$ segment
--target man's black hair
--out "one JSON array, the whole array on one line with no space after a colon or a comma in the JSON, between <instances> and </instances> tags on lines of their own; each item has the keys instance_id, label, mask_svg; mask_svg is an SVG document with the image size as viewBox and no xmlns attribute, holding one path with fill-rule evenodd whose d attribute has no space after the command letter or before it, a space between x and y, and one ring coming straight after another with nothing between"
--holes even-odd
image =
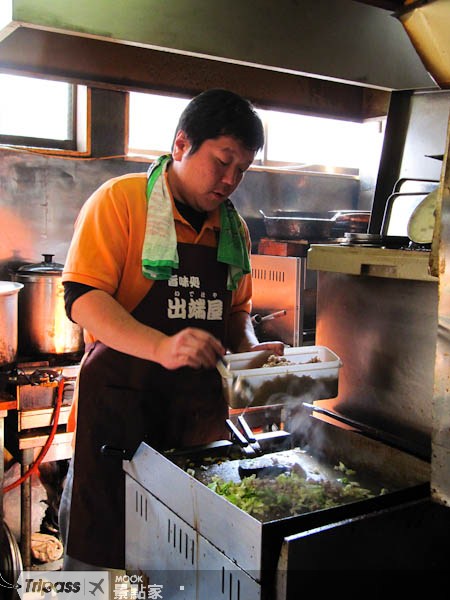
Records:
<instances>
[{"instance_id":1,"label":"man's black hair","mask_svg":"<svg viewBox=\"0 0 450 600\"><path fill-rule=\"evenodd\" d=\"M190 154L194 154L199 149L203 142L209 139L214 139L222 135L229 135L237 139L249 150L257 152L264 144L264 131L262 123L251 103L247 100L235 93L224 89L210 89L193 98L181 114L176 131L183 130L191 144Z\"/></svg>"}]
</instances>

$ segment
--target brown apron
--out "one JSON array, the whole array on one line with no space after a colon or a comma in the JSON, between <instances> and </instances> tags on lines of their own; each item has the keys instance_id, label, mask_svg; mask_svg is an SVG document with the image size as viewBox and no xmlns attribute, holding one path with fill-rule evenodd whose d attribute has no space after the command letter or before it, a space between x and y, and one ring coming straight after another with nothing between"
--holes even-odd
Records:
<instances>
[{"instance_id":1,"label":"brown apron","mask_svg":"<svg viewBox=\"0 0 450 600\"><path fill-rule=\"evenodd\" d=\"M158 450L197 445L228 437L225 420L228 416L228 407L222 393L221 380L216 369L194 369L187 367L169 371L156 363L126 355L97 342L89 350L80 371L74 474L67 553L71 557L96 566L124 569L125 549L125 479L120 455L116 458L102 454L101 449L104 445L126 451L125 458L130 459L142 440ZM179 267L170 281L156 281L149 292L132 313L139 321L171 335L190 325L209 331L223 342L225 338L231 303L231 292L226 290L227 265L216 261L217 248L178 243Z\"/></svg>"}]
</instances>

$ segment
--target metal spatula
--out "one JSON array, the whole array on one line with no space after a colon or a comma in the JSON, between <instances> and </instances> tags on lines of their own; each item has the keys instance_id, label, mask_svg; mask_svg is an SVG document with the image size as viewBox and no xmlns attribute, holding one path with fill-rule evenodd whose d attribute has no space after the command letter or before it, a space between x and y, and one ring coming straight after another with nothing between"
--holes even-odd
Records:
<instances>
[{"instance_id":1,"label":"metal spatula","mask_svg":"<svg viewBox=\"0 0 450 600\"><path fill-rule=\"evenodd\" d=\"M262 454L262 449L254 434L252 430L245 419L243 415L239 415L237 418L239 424L246 438L253 448L257 454Z\"/></svg>"},{"instance_id":2,"label":"metal spatula","mask_svg":"<svg viewBox=\"0 0 450 600\"><path fill-rule=\"evenodd\" d=\"M249 457L253 457L263 454L261 447L257 441L254 437L250 429L247 424L247 427L250 432L249 437L252 439L247 438L247 432L245 429L243 434L234 424L231 419L227 419L226 424L232 435L232 441L240 446L245 455ZM242 428L242 424L240 421L239 423Z\"/></svg>"}]
</instances>

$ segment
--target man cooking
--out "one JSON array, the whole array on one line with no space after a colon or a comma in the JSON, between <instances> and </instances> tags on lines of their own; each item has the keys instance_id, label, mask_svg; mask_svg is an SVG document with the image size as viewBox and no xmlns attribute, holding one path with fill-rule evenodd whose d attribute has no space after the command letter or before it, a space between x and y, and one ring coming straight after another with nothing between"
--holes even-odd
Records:
<instances>
[{"instance_id":1,"label":"man cooking","mask_svg":"<svg viewBox=\"0 0 450 600\"><path fill-rule=\"evenodd\" d=\"M142 440L159 450L197 445L228 437L225 421L229 410L223 396L220 376L214 365L227 350L239 353L263 348L282 356L283 342L258 343L250 318L252 289L249 260L250 242L248 229L229 199L264 142L263 125L249 102L230 91L217 89L198 94L185 108L178 123L171 154L158 158L146 173L126 175L107 181L86 201L78 217L63 276L67 316L84 328L86 345L78 382L75 447L60 509L60 526L66 550L65 570L124 569L125 516L123 458L130 458ZM74 413L68 427L75 429Z\"/></svg>"}]
</instances>

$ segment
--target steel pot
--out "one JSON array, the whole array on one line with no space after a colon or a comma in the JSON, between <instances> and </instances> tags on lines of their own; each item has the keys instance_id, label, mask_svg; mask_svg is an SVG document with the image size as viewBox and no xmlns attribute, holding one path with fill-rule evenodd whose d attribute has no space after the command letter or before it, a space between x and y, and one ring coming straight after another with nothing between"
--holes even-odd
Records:
<instances>
[{"instance_id":1,"label":"steel pot","mask_svg":"<svg viewBox=\"0 0 450 600\"><path fill-rule=\"evenodd\" d=\"M53 255L43 254L44 261L40 263L23 265L14 274L14 280L23 284L24 287L19 299L18 312L18 350L21 356L31 357L45 355L77 354L82 352L84 346L82 329L76 324L69 320L65 312L64 299L64 290L62 282L63 265L53 262Z\"/></svg>"},{"instance_id":2,"label":"steel pot","mask_svg":"<svg viewBox=\"0 0 450 600\"><path fill-rule=\"evenodd\" d=\"M18 293L23 288L23 284L6 281L0 281L0 366L7 365L15 362L17 356L18 342Z\"/></svg>"}]
</instances>

